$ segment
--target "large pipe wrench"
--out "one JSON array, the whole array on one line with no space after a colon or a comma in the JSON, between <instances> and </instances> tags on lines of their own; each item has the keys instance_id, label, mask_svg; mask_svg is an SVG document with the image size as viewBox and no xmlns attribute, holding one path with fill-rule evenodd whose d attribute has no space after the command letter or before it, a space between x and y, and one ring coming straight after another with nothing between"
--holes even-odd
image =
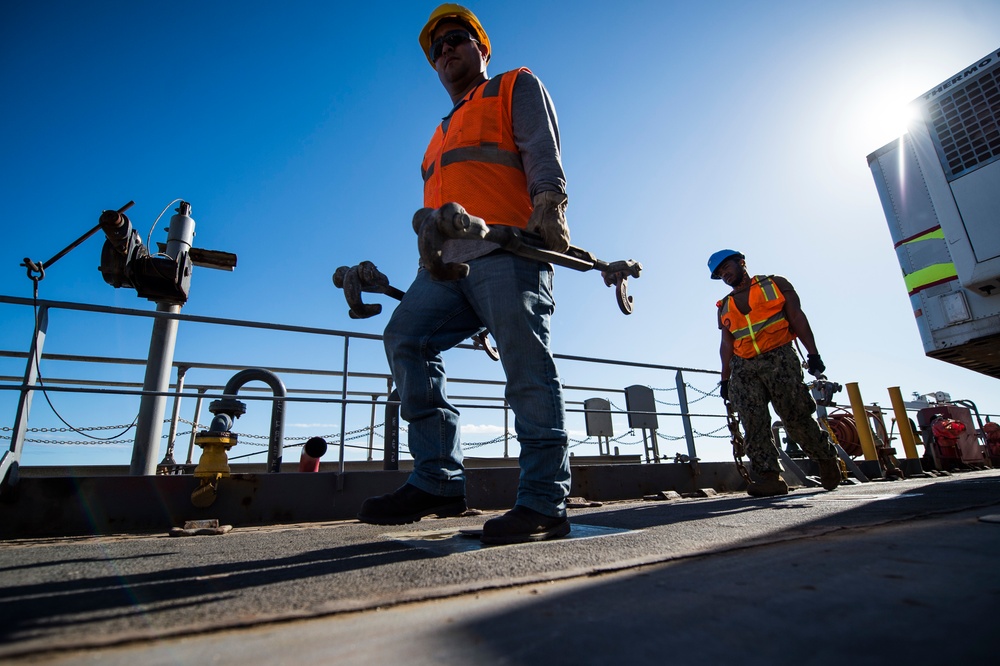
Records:
<instances>
[{"instance_id":1,"label":"large pipe wrench","mask_svg":"<svg viewBox=\"0 0 1000 666\"><path fill-rule=\"evenodd\" d=\"M387 277L370 261L364 261L353 267L343 266L337 268L333 275L334 286L342 289L349 307L349 316L353 319L364 319L380 314L382 309L381 304L367 304L363 302L361 294L364 292L384 294L401 301L405 292L391 286ZM495 361L499 360L499 354L489 341L488 331L484 330L471 337L474 346L485 351L488 356Z\"/></svg>"},{"instance_id":2,"label":"large pipe wrench","mask_svg":"<svg viewBox=\"0 0 1000 666\"><path fill-rule=\"evenodd\" d=\"M642 267L641 263L631 260L604 262L585 250L571 245L564 254L532 245L521 231L514 227L498 225L488 226L483 219L469 214L458 203L448 203L438 209L422 208L415 213L412 224L418 236L418 246L422 264L434 278L441 280L453 280L465 277L469 271L468 263L445 263L442 258L443 243L449 239L478 239L494 242L502 248L519 256L562 266L579 271L600 270L606 286L615 286L618 304L624 315L632 314L632 297L627 294L627 277L639 278Z\"/></svg>"}]
</instances>

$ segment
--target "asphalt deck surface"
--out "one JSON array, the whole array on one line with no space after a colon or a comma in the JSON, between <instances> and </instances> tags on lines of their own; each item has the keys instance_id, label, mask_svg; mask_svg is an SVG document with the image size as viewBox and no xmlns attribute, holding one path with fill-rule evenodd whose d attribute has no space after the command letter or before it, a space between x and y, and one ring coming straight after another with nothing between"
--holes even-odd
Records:
<instances>
[{"instance_id":1,"label":"asphalt deck surface","mask_svg":"<svg viewBox=\"0 0 1000 666\"><path fill-rule=\"evenodd\" d=\"M833 492L800 488L783 497L758 499L734 494L667 501L626 501L570 510L573 531L568 539L488 548L466 533L497 512L449 519L429 519L404 527L378 527L351 521L235 529L223 535L181 537L152 534L0 541L0 662L9 663L80 664L515 664L843 664L995 664L999 645L996 627L1000 598L1000 469L844 486Z\"/></svg>"}]
</instances>

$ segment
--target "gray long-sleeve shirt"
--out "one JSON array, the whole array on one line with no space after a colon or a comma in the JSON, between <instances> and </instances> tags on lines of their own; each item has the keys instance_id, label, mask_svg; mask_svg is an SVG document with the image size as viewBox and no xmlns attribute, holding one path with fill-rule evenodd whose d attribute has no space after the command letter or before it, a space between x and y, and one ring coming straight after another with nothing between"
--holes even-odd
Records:
<instances>
[{"instance_id":1,"label":"gray long-sleeve shirt","mask_svg":"<svg viewBox=\"0 0 1000 666\"><path fill-rule=\"evenodd\" d=\"M551 191L566 193L566 182L561 160L561 151L557 116L551 97L541 81L530 72L519 72L512 93L512 123L515 142L519 149L531 199L540 192ZM450 240L445 243L442 255L443 262L465 262L493 251L499 247L493 243L475 240Z\"/></svg>"}]
</instances>

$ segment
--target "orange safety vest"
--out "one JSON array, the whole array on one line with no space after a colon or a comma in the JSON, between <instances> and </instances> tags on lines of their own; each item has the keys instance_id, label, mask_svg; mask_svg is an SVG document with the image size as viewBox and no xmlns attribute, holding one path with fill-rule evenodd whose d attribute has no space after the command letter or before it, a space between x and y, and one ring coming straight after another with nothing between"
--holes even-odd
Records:
<instances>
[{"instance_id":1,"label":"orange safety vest","mask_svg":"<svg viewBox=\"0 0 1000 666\"><path fill-rule=\"evenodd\" d=\"M767 276L754 276L749 291L750 314L744 315L738 310L732 295L718 302L720 322L735 336L734 353L741 358L751 358L784 345L795 339L783 312L785 298L771 278Z\"/></svg>"},{"instance_id":2,"label":"orange safety vest","mask_svg":"<svg viewBox=\"0 0 1000 666\"><path fill-rule=\"evenodd\" d=\"M424 207L437 208L449 202L458 202L472 215L483 218L487 223L525 228L532 211L532 203L520 154L514 140L511 109L514 84L520 72L531 72L526 68L519 68L485 81L472 91L437 128L424 155L421 169L424 182Z\"/></svg>"}]
</instances>

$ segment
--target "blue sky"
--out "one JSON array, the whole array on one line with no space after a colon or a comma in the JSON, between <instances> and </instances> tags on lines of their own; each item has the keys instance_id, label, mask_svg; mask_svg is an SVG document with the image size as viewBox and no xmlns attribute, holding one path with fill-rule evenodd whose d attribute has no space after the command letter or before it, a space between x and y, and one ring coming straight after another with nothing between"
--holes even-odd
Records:
<instances>
[{"instance_id":1,"label":"blue sky","mask_svg":"<svg viewBox=\"0 0 1000 666\"><path fill-rule=\"evenodd\" d=\"M904 396L941 390L976 402L982 412L1000 413L997 380L925 357L866 156L900 134L905 103L1000 46L1000 5L992 0L823 2L469 1L494 43L490 74L527 65L543 80L554 98L561 126L572 241L604 259L634 258L644 263L644 275L630 285L636 312L623 317L597 274L557 270L554 348L560 353L714 369L719 365L714 303L726 289L707 275L706 257L723 246L745 252L750 271L783 274L796 285L832 380L859 383L865 401L888 405L887 386L901 386ZM420 157L450 101L417 46L416 35L436 3L388 2L373 4L287 2L5 2L0 9L0 119L5 130L0 166L6 233L0 256L0 294L31 296L21 259L46 260L96 224L101 211L136 201L128 215L144 240L160 212L177 197L192 203L197 247L238 254L234 273L197 268L185 313L380 333L388 316L353 322L329 278L337 266L371 260L404 290L415 272L416 246L409 219L421 204ZM336 367L342 352L245 338L228 339L182 328L177 357L262 364ZM154 309L130 290L113 290L97 273L102 239L95 236L55 264L40 284L40 298ZM49 335L52 351L145 357L149 331L87 319ZM0 335L4 349L25 350L31 321L10 314ZM360 351L372 371L385 370L380 349ZM171 209L153 230L153 241L163 241ZM481 424L467 420L470 437Z\"/></svg>"}]
</instances>

